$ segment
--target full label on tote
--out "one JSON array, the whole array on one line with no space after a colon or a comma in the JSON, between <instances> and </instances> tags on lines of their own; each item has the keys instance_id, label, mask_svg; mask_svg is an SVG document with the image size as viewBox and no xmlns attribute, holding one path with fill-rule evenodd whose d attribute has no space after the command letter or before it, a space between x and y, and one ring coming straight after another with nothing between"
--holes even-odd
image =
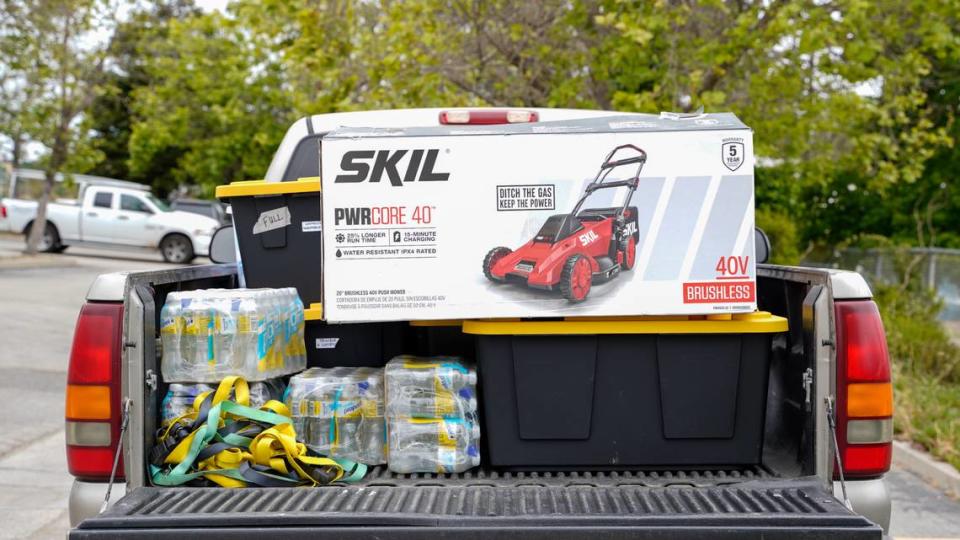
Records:
<instances>
[{"instance_id":1,"label":"full label on tote","mask_svg":"<svg viewBox=\"0 0 960 540\"><path fill-rule=\"evenodd\" d=\"M322 147L324 290L325 319L336 322L465 318L717 314L756 310L756 263L754 253L754 164L752 131L730 113L676 119L649 115L616 116L552 123L393 129L341 129L325 137Z\"/></svg>"}]
</instances>

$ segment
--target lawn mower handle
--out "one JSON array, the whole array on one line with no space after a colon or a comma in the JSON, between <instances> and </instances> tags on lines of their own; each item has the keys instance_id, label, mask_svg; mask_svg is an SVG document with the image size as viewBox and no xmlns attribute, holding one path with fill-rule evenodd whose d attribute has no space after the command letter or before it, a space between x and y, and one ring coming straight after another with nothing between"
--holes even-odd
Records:
<instances>
[{"instance_id":1,"label":"lawn mower handle","mask_svg":"<svg viewBox=\"0 0 960 540\"><path fill-rule=\"evenodd\" d=\"M603 169L610 169L624 165L633 164L637 163L641 164L645 163L647 156L646 152L637 146L630 144L625 144L616 147L608 154L600 168ZM613 161L610 160L617 152L624 149L630 149L640 153L640 155L635 156Z\"/></svg>"}]
</instances>

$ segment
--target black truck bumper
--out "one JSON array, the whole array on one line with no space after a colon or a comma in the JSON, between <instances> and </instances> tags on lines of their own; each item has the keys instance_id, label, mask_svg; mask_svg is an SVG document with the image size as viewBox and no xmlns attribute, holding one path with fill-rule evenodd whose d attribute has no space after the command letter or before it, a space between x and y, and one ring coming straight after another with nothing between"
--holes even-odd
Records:
<instances>
[{"instance_id":1,"label":"black truck bumper","mask_svg":"<svg viewBox=\"0 0 960 540\"><path fill-rule=\"evenodd\" d=\"M298 489L140 488L132 491L105 513L85 521L70 533L70 538L344 538L514 538L559 540L569 538L873 538L882 538L882 528L842 506L819 480L760 480L713 486L655 486L624 484L571 483L556 485L546 479L520 484L444 485L441 479L433 485L365 485Z\"/></svg>"}]
</instances>

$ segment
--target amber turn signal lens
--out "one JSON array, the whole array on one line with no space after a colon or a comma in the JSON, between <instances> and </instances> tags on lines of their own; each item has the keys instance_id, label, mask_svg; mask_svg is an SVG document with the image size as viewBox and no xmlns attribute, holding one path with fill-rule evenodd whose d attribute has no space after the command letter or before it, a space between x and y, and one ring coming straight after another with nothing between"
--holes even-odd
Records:
<instances>
[{"instance_id":1,"label":"amber turn signal lens","mask_svg":"<svg viewBox=\"0 0 960 540\"><path fill-rule=\"evenodd\" d=\"M853 383L848 385L847 396L847 418L884 417L893 416L893 396L891 383Z\"/></svg>"},{"instance_id":2,"label":"amber turn signal lens","mask_svg":"<svg viewBox=\"0 0 960 540\"><path fill-rule=\"evenodd\" d=\"M66 390L66 404L65 415L67 419L82 420L111 420L110 386L101 385L76 385L68 384Z\"/></svg>"}]
</instances>

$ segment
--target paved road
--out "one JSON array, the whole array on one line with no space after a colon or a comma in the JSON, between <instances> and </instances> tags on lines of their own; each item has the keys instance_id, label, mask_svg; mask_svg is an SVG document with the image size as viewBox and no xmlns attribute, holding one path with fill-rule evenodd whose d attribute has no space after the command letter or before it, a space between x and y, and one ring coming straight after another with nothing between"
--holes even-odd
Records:
<instances>
[{"instance_id":1,"label":"paved road","mask_svg":"<svg viewBox=\"0 0 960 540\"><path fill-rule=\"evenodd\" d=\"M62 537L68 527L67 501L71 478L67 473L63 450L63 394L66 370L75 319L90 283L100 273L124 270L142 270L169 267L156 256L72 249L61 257L73 266L11 270L0 269L0 386L5 413L16 409L16 415L0 414L0 513L0 538L41 538ZM894 515L891 533L898 538L960 538L960 505L905 471L894 471L888 478L893 494ZM0 235L0 258L17 252L22 247L19 239Z\"/></svg>"},{"instance_id":2,"label":"paved road","mask_svg":"<svg viewBox=\"0 0 960 540\"><path fill-rule=\"evenodd\" d=\"M960 538L960 502L949 498L941 492L924 483L921 479L907 471L895 470L885 477L891 492L893 508L890 534L896 538Z\"/></svg>"},{"instance_id":3,"label":"paved road","mask_svg":"<svg viewBox=\"0 0 960 540\"><path fill-rule=\"evenodd\" d=\"M123 270L143 270L168 267L159 256L71 248L62 258L66 266L15 270L0 268L0 393L3 397L4 414L0 414L0 505L0 538L62 538L68 528L67 502L71 479L67 473L64 454L63 399L67 365L76 318L90 283L101 273ZM1 235L0 240L0 263L23 248L20 238Z\"/></svg>"}]
</instances>

